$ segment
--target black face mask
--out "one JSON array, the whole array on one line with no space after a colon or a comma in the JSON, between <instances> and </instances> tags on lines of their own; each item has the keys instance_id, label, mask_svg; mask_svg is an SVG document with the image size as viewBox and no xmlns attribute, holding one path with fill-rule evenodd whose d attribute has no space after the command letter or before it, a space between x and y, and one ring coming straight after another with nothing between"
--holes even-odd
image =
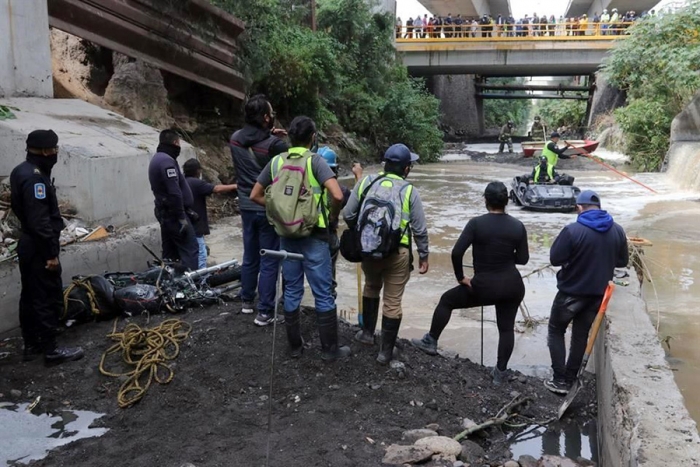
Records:
<instances>
[{"instance_id":1,"label":"black face mask","mask_svg":"<svg viewBox=\"0 0 700 467\"><path fill-rule=\"evenodd\" d=\"M50 173L53 167L57 164L58 158L58 154L46 156L35 154L27 153L27 160L38 167L39 169L48 174Z\"/></svg>"},{"instance_id":2,"label":"black face mask","mask_svg":"<svg viewBox=\"0 0 700 467\"><path fill-rule=\"evenodd\" d=\"M162 152L170 155L173 159L177 159L181 151L181 147L172 144L164 143L160 143L157 148L157 152Z\"/></svg>"}]
</instances>

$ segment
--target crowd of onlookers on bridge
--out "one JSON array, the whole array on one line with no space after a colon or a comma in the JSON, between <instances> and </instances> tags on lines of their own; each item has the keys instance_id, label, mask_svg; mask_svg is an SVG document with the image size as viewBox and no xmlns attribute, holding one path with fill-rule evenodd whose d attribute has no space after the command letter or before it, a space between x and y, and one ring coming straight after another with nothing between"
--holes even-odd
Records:
<instances>
[{"instance_id":1,"label":"crowd of onlookers on bridge","mask_svg":"<svg viewBox=\"0 0 700 467\"><path fill-rule=\"evenodd\" d=\"M462 17L460 13L453 17L450 13L445 17L423 15L408 19L404 24L399 17L396 21L396 38L410 39L441 38L513 37L564 36L609 35L622 35L635 21L656 15L656 10L646 11L639 15L634 11L629 11L622 16L615 7L610 13L606 8L601 15L596 12L591 19L585 14L581 16L568 18L561 16L557 19L554 15L540 15L534 13L516 20L512 15L508 16L499 15L495 18L485 13L481 18Z\"/></svg>"}]
</instances>

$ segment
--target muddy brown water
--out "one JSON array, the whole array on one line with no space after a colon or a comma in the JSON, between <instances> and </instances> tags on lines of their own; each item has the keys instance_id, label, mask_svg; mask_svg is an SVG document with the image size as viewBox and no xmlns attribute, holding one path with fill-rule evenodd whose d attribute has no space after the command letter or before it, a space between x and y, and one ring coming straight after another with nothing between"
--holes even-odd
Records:
<instances>
[{"instance_id":1,"label":"muddy brown water","mask_svg":"<svg viewBox=\"0 0 700 467\"><path fill-rule=\"evenodd\" d=\"M597 190L605 206L630 235L639 235L652 241L655 246L647 248L645 257L654 281L643 286L653 323L659 319L660 338L670 337L670 350L664 346L691 415L700 421L700 347L696 343L700 335L700 248L700 194L682 190L679 184L665 174L628 173L659 192L655 194L590 162L589 166L574 164L580 170L567 170L568 161L561 161L559 169L576 177L576 185L583 189ZM523 166L471 161L469 155L451 151L447 156L447 162L416 167L409 178L420 191L428 219L430 238L430 272L423 276L413 273L403 301L404 313L401 337L421 337L429 328L433 310L443 292L455 284L449 252L470 217L484 213L482 193L488 181L500 180L509 185L512 177L524 173ZM531 375L546 377L551 372L546 342L546 322L556 289L554 272L547 270L527 278L525 303L533 319L541 323L533 328L526 328L521 315L518 320L515 348L509 367ZM536 213L509 206L509 213L522 221L528 230L531 256L529 264L519 268L524 275L548 264L549 247L558 233L567 223L575 221L575 214ZM477 362L481 362L481 309L456 310L439 343L441 348ZM208 241L216 261L233 257L242 258L240 219L229 219L215 227ZM355 321L358 304L356 266L340 259L338 266L339 293L338 308L351 321ZM488 306L484 310L484 328L483 361L485 365L494 365L496 356L497 333L494 309ZM468 150L490 152L496 150L494 145L472 145ZM621 156L600 150L597 155L614 160ZM307 291L304 303L312 304L311 294ZM472 263L469 250L464 259L465 264Z\"/></svg>"}]
</instances>

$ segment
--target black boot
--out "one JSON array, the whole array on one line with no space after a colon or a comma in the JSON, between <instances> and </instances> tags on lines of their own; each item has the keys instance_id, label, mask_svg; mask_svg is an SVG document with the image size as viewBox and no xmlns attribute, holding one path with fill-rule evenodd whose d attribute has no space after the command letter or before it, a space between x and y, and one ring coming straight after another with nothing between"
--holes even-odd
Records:
<instances>
[{"instance_id":1,"label":"black boot","mask_svg":"<svg viewBox=\"0 0 700 467\"><path fill-rule=\"evenodd\" d=\"M58 365L65 362L78 360L84 357L84 353L81 347L77 347L72 348L68 347L58 347L55 342L55 340L51 340L51 341L44 343L44 361L46 366Z\"/></svg>"},{"instance_id":2,"label":"black boot","mask_svg":"<svg viewBox=\"0 0 700 467\"><path fill-rule=\"evenodd\" d=\"M339 358L348 357L351 353L350 347L344 346L338 347L338 327L337 308L327 312L317 312L317 318L318 326L322 349L322 359L325 361L333 361Z\"/></svg>"},{"instance_id":3,"label":"black boot","mask_svg":"<svg viewBox=\"0 0 700 467\"><path fill-rule=\"evenodd\" d=\"M374 345L374 335L377 323L380 300L379 298L371 298L363 296L362 301L363 311L362 315L363 319L363 325L362 330L358 332L355 336L356 341L365 345Z\"/></svg>"},{"instance_id":4,"label":"black boot","mask_svg":"<svg viewBox=\"0 0 700 467\"><path fill-rule=\"evenodd\" d=\"M290 356L293 358L300 358L303 352L303 345L304 343L301 334L300 309L297 309L291 312L284 311L287 336L290 347Z\"/></svg>"},{"instance_id":5,"label":"black boot","mask_svg":"<svg viewBox=\"0 0 700 467\"><path fill-rule=\"evenodd\" d=\"M36 343L29 343L25 341L23 352L23 361L28 362L33 361L42 355L43 351L42 347Z\"/></svg>"},{"instance_id":6,"label":"black boot","mask_svg":"<svg viewBox=\"0 0 700 467\"><path fill-rule=\"evenodd\" d=\"M381 364L387 364L391 361L401 322L401 318L397 319L389 318L383 315L382 322L382 329L381 334L382 340L381 345L381 349L376 360Z\"/></svg>"}]
</instances>

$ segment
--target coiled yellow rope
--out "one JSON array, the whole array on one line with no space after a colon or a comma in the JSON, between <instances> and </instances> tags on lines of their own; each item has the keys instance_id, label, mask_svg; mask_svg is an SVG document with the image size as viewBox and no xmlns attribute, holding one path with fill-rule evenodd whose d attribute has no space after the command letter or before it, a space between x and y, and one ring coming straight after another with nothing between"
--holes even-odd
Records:
<instances>
[{"instance_id":1,"label":"coiled yellow rope","mask_svg":"<svg viewBox=\"0 0 700 467\"><path fill-rule=\"evenodd\" d=\"M99 367L101 373L106 376L117 377L128 376L127 380L121 385L117 395L119 407L124 408L129 407L141 399L149 388L153 380L161 384L168 384L174 378L174 372L167 362L176 358L180 351L179 343L185 340L190 335L192 328L190 324L179 319L169 319L150 329L144 329L133 323L127 324L123 331L118 332L116 320L112 332L106 336L117 342L103 353ZM116 373L105 369L106 361L111 354L121 354L123 361L133 369L122 373Z\"/></svg>"}]
</instances>

